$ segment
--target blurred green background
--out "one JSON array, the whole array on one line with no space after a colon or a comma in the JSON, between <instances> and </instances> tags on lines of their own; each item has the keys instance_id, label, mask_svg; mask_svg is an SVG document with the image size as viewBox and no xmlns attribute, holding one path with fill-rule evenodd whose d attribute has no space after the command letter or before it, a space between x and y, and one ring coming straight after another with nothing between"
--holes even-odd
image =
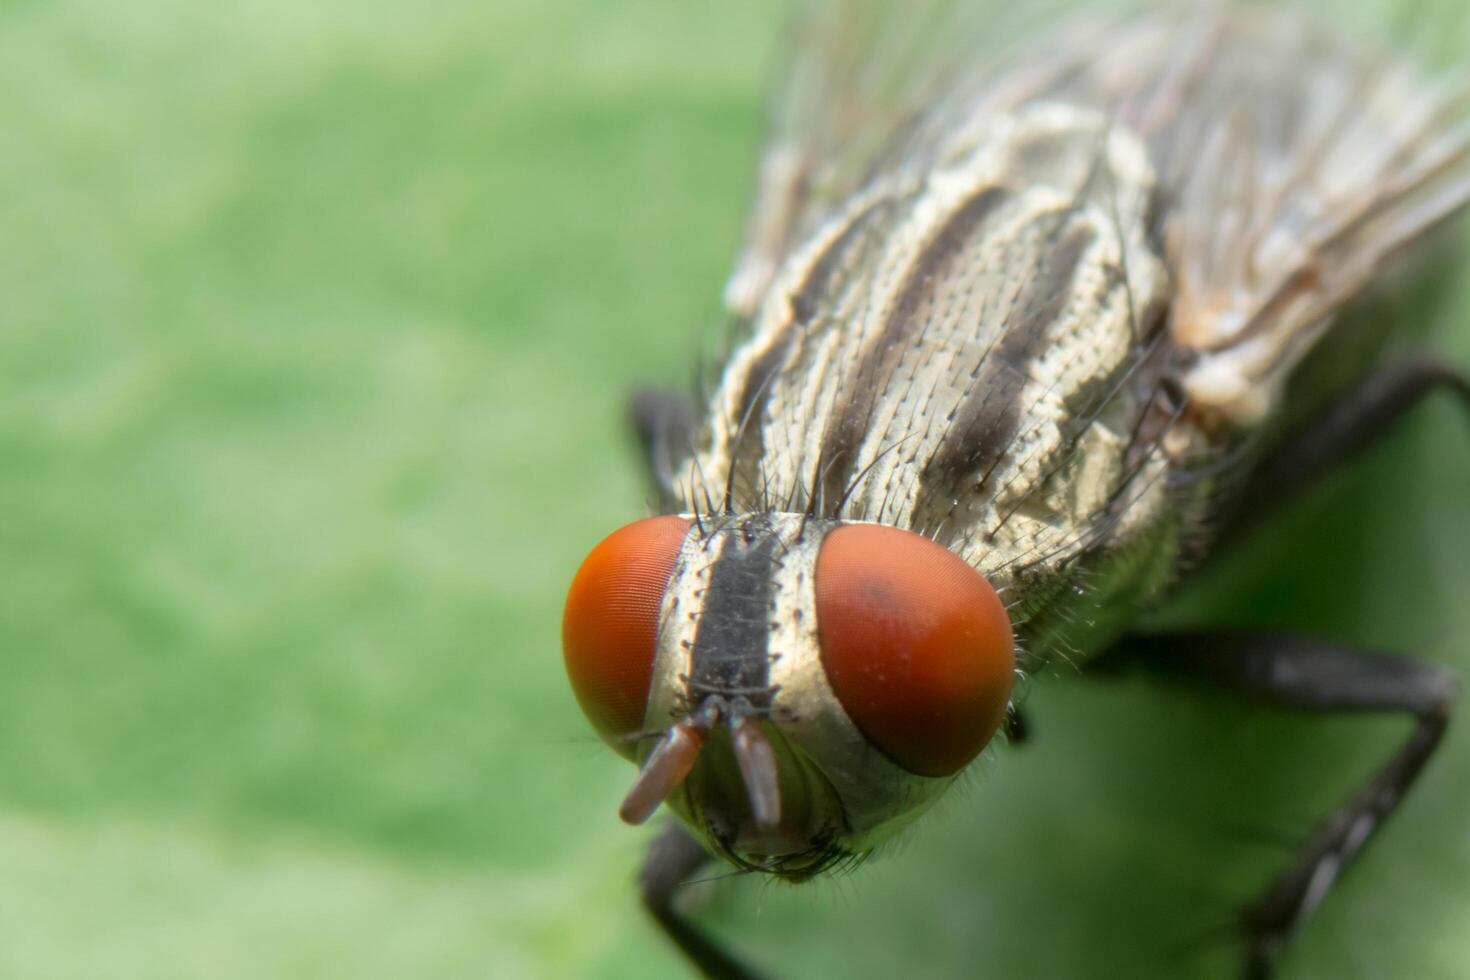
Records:
<instances>
[{"instance_id":1,"label":"blurred green background","mask_svg":"<svg viewBox=\"0 0 1470 980\"><path fill-rule=\"evenodd\" d=\"M633 771L589 736L562 679L558 633L562 590L589 545L643 510L644 488L621 427L624 393L640 380L683 381L710 325L742 221L779 3L535 2L14 2L0 4L0 842L0 976L23 978L683 977L684 968L637 911L630 882L649 831L623 828L613 813ZM1034 744L995 760L887 858L844 878L795 889L739 879L704 889L702 919L757 960L790 976L1231 976L1236 961L1219 927L1283 859L1286 847L1407 731L1403 721L1306 721L1127 681L1104 686L1063 678L1032 687ZM1312 629L1470 669L1470 426L1449 402L1430 404L1395 438L1220 565L1175 614ZM1470 966L1470 725L1461 722L1407 805L1307 930L1286 965L1288 977L1464 977ZM1464 289L1436 327L1443 345L1470 359Z\"/></svg>"}]
</instances>

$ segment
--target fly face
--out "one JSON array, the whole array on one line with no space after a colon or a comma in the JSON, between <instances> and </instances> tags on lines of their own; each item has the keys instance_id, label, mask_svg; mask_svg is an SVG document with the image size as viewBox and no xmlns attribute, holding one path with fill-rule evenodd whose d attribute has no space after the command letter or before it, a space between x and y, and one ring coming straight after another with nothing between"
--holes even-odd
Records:
<instances>
[{"instance_id":1,"label":"fly face","mask_svg":"<svg viewBox=\"0 0 1470 980\"><path fill-rule=\"evenodd\" d=\"M643 768L621 811L626 821L642 822L663 799L715 850L740 865L801 879L866 850L919 814L989 742L1006 715L1015 664L1012 632L1004 606L985 578L963 560L923 536L885 525L813 519L806 515L773 513L723 517L713 522L682 517L652 518L627 526L595 548L573 582L566 606L564 642L569 675L582 707L604 738Z\"/></svg>"}]
</instances>

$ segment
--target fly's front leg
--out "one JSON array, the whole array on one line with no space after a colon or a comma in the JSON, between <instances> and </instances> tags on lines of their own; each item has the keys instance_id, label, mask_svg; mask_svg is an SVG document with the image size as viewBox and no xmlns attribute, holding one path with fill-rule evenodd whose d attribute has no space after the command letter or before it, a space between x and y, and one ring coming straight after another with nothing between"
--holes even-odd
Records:
<instances>
[{"instance_id":1,"label":"fly's front leg","mask_svg":"<svg viewBox=\"0 0 1470 980\"><path fill-rule=\"evenodd\" d=\"M1031 731L1028 716L1024 714L1022 710L1012 705L1006 713L1002 728L1008 744L1014 746L1023 745L1031 739Z\"/></svg>"},{"instance_id":2,"label":"fly's front leg","mask_svg":"<svg viewBox=\"0 0 1470 980\"><path fill-rule=\"evenodd\" d=\"M1126 637L1097 663L1102 670L1133 662L1160 673L1203 682L1288 707L1324 713L1404 713L1414 716L1415 728L1396 754L1315 829L1288 869L1242 912L1240 924L1248 943L1246 976L1252 980L1269 977L1275 958L1294 931L1310 916L1334 882L1398 805L1441 740L1456 696L1455 677L1443 668L1385 654L1358 650L1298 637L1260 634L1201 632Z\"/></svg>"},{"instance_id":3,"label":"fly's front leg","mask_svg":"<svg viewBox=\"0 0 1470 980\"><path fill-rule=\"evenodd\" d=\"M1235 536L1308 486L1382 437L1393 425L1431 393L1442 389L1452 393L1470 410L1470 374L1436 359L1424 357L1411 359L1380 369L1339 399L1328 410L1293 433L1271 452L1251 477L1242 498L1247 508L1238 515L1230 529Z\"/></svg>"},{"instance_id":4,"label":"fly's front leg","mask_svg":"<svg viewBox=\"0 0 1470 980\"><path fill-rule=\"evenodd\" d=\"M670 511L676 500L674 484L676 468L692 451L695 432L698 424L698 412L693 398L681 392L667 389L648 388L636 391L629 401L629 418L635 434L648 462L650 480L661 511Z\"/></svg>"},{"instance_id":5,"label":"fly's front leg","mask_svg":"<svg viewBox=\"0 0 1470 980\"><path fill-rule=\"evenodd\" d=\"M674 907L674 901L680 888L702 867L713 860L700 843L682 828L671 823L653 841L639 875L639 886L644 904L662 929L703 976L716 980L758 980L759 976L705 935Z\"/></svg>"}]
</instances>

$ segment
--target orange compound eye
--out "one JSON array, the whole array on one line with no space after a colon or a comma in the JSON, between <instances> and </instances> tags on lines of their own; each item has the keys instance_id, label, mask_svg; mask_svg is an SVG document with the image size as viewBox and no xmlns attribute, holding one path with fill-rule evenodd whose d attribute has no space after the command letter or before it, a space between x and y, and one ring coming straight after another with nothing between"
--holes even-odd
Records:
<instances>
[{"instance_id":1,"label":"orange compound eye","mask_svg":"<svg viewBox=\"0 0 1470 980\"><path fill-rule=\"evenodd\" d=\"M982 750L1002 722L1013 684L1014 640L1006 609L989 583L965 561L927 538L891 526L855 524L835 528L823 541L817 560L815 587L821 657L830 685L852 721L870 742L904 768L921 776L942 777L958 772Z\"/></svg>"},{"instance_id":2,"label":"orange compound eye","mask_svg":"<svg viewBox=\"0 0 1470 980\"><path fill-rule=\"evenodd\" d=\"M619 529L596 546L578 569L567 594L562 629L564 660L570 682L580 706L598 733L606 737L632 734L642 728L650 686L660 610L665 591L690 520L667 516L644 519ZM618 749L631 758L634 745L630 742Z\"/></svg>"}]
</instances>

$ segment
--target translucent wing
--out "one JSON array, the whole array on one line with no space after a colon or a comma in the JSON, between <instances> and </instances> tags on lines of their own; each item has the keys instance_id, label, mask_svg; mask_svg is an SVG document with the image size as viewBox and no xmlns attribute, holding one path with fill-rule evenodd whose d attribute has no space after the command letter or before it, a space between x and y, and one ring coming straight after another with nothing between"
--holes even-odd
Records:
<instances>
[{"instance_id":1,"label":"translucent wing","mask_svg":"<svg viewBox=\"0 0 1470 980\"><path fill-rule=\"evenodd\" d=\"M1290 371L1325 332L1335 312L1376 281L1400 252L1470 200L1470 138L1463 87L1446 80L1431 80L1400 60L1330 33L1327 26L1286 13L1247 8L1184 19L1131 22L1112 31L1104 45L1075 53L1078 71L1046 97L1097 104L1146 140L1165 195L1157 221L1164 257L1175 283L1169 330L1186 366L1181 381L1196 410L1241 426L1265 418Z\"/></svg>"},{"instance_id":2,"label":"translucent wing","mask_svg":"<svg viewBox=\"0 0 1470 980\"><path fill-rule=\"evenodd\" d=\"M1152 230L1173 281L1169 336L1179 349L1180 381L1198 412L1233 425L1249 425L1266 416L1288 372L1323 334L1334 312L1373 282L1404 247L1463 206L1470 194L1470 139L1462 90L1447 80L1430 80L1372 47L1348 42L1319 23L1282 12L1238 5L1122 18L1014 5L938 0L913 5L854 0L808 5L800 16L772 117L747 243L727 288L727 304L739 317L753 318L784 259L861 187L905 170L919 173L984 138L996 118L1041 101L1094 108L1146 143L1161 192Z\"/></svg>"},{"instance_id":3,"label":"translucent wing","mask_svg":"<svg viewBox=\"0 0 1470 980\"><path fill-rule=\"evenodd\" d=\"M1070 35L1083 36L1082 4L1074 0L1047 0L1026 4L1003 4L988 0L913 0L901 4L878 0L810 0L799 3L768 113L769 129L758 172L756 197L743 250L726 290L727 307L743 318L752 316L782 260L857 190L902 166L916 166L932 158L948 129L988 103L1017 105L1060 84L1057 74L1074 68L1075 56L1057 59L1017 43L1060 21L1071 20Z\"/></svg>"},{"instance_id":4,"label":"translucent wing","mask_svg":"<svg viewBox=\"0 0 1470 980\"><path fill-rule=\"evenodd\" d=\"M726 305L739 317L750 318L779 266L794 245L821 224L837 205L890 164L901 132L914 126L928 111L939 79L967 64L960 39L980 36L964 25L975 17L979 5L933 0L896 4L875 0L800 3L769 109L769 130L759 166L756 199L749 224L747 242L726 289Z\"/></svg>"}]
</instances>

